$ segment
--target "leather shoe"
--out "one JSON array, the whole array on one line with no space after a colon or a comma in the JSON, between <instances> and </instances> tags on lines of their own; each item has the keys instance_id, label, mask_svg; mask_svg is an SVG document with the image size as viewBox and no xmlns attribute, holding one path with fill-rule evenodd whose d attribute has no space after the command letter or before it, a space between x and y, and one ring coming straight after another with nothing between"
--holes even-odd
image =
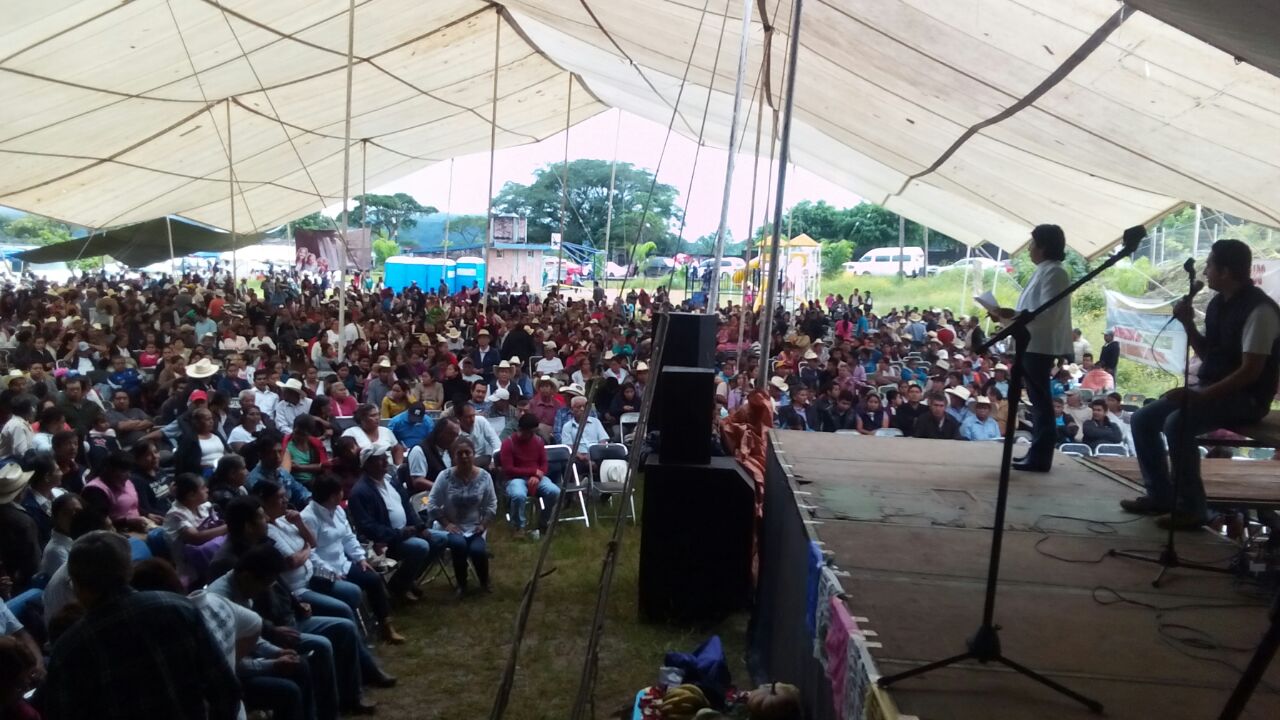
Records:
<instances>
[{"instance_id":1,"label":"leather shoe","mask_svg":"<svg viewBox=\"0 0 1280 720\"><path fill-rule=\"evenodd\" d=\"M1012 464L1012 469L1025 472L1048 473L1051 469L1051 464L1038 462L1027 459L1016 461Z\"/></svg>"},{"instance_id":2,"label":"leather shoe","mask_svg":"<svg viewBox=\"0 0 1280 720\"><path fill-rule=\"evenodd\" d=\"M393 688L397 683L399 679L379 668L377 673L366 680L366 684L380 688Z\"/></svg>"}]
</instances>

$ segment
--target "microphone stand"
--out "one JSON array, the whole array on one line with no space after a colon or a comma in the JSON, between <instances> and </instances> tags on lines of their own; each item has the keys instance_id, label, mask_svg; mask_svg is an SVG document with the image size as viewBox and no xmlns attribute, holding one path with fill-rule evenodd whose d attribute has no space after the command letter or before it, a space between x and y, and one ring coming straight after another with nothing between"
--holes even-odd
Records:
<instances>
[{"instance_id":1,"label":"microphone stand","mask_svg":"<svg viewBox=\"0 0 1280 720\"><path fill-rule=\"evenodd\" d=\"M982 620L977 632L967 640L967 650L960 654L881 678L876 683L881 687L887 687L900 681L968 660L975 660L981 664L995 662L1080 703L1096 714L1102 714L1103 704L1075 691L1003 655L994 616L1006 515L1016 423L1008 422L1003 447ZM1103 263L1039 307L1019 314L1002 330L988 339L979 352L984 352L1006 338L1013 338L1015 347L1015 359L1009 383L1010 402L1015 403L1021 400L1023 380L1023 360L1030 337L1029 324L1048 309L1069 296L1077 289L1134 252L1147 233L1143 227L1138 226L1124 231L1122 248Z\"/></svg>"},{"instance_id":2,"label":"microphone stand","mask_svg":"<svg viewBox=\"0 0 1280 720\"><path fill-rule=\"evenodd\" d=\"M1219 720L1238 720L1280 646L1280 593L1273 600L1270 610L1270 624L1249 663L1219 716Z\"/></svg>"},{"instance_id":3,"label":"microphone stand","mask_svg":"<svg viewBox=\"0 0 1280 720\"><path fill-rule=\"evenodd\" d=\"M1233 574L1235 569L1182 560L1177 552L1175 544L1175 526L1173 515L1177 511L1181 486L1184 480L1185 469L1182 463L1171 463L1173 490L1173 501L1166 542L1159 555L1154 557L1141 551L1120 550L1112 549L1107 552L1109 557L1122 557L1160 565L1160 571L1151 584L1156 588L1160 587L1167 572L1172 568L1185 568L1223 574ZM1190 344L1188 340L1184 353L1183 392L1179 410L1178 437L1173 439L1171 443L1189 443L1195 440L1187 435L1187 420L1190 409L1189 374ZM1185 300L1189 303L1201 288L1197 286L1194 258L1189 258L1184 266L1188 276L1188 293Z\"/></svg>"}]
</instances>

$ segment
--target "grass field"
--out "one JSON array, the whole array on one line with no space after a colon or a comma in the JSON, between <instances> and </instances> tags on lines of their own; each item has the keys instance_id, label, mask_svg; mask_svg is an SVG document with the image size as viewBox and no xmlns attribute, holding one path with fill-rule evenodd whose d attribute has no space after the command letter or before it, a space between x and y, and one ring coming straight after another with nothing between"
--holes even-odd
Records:
<instances>
[{"instance_id":1,"label":"grass field","mask_svg":"<svg viewBox=\"0 0 1280 720\"><path fill-rule=\"evenodd\" d=\"M521 594L539 553L538 543L514 539L507 524L501 522L489 532L493 594L471 596L459 602L442 577L427 584L425 600L409 608L397 610L397 627L409 641L400 647L378 646L377 653L401 682L395 689L374 691L371 697L379 702L379 718L459 720L487 717L507 657ZM519 658L519 668L505 717L514 720L563 720L568 717L579 679L604 551L613 523L602 519L601 527L584 528L581 523L563 523L557 528L546 568L553 571L541 580ZM747 616L739 613L714 628L688 629L641 623L637 616L639 528L628 523L620 553L601 648L594 717L609 718L632 700L636 691L654 682L665 651L691 651L707 636L718 633L724 642L734 680L741 686L749 685L744 664Z\"/></svg>"}]
</instances>

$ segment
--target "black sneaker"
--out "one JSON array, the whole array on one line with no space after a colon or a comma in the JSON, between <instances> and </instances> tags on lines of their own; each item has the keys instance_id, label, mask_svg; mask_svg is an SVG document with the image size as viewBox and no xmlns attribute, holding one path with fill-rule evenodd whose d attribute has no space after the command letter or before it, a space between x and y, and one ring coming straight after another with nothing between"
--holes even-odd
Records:
<instances>
[{"instance_id":1,"label":"black sneaker","mask_svg":"<svg viewBox=\"0 0 1280 720\"><path fill-rule=\"evenodd\" d=\"M1170 508L1161 505L1149 496L1144 495L1137 498L1121 500L1120 505L1123 510L1130 513L1144 515L1158 515L1165 514L1170 512Z\"/></svg>"}]
</instances>

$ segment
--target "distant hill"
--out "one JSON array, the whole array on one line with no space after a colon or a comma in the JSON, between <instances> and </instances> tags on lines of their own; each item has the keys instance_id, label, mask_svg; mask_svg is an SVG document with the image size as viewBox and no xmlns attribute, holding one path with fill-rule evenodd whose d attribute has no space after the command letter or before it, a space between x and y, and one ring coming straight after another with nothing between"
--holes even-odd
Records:
<instances>
[{"instance_id":1,"label":"distant hill","mask_svg":"<svg viewBox=\"0 0 1280 720\"><path fill-rule=\"evenodd\" d=\"M416 225L408 230L401 230L398 239L401 246L408 252L432 252L440 250L443 242L446 219L450 218L450 242L461 244L476 242L484 237L485 228L483 216L473 215L450 215L443 212L418 217Z\"/></svg>"}]
</instances>

